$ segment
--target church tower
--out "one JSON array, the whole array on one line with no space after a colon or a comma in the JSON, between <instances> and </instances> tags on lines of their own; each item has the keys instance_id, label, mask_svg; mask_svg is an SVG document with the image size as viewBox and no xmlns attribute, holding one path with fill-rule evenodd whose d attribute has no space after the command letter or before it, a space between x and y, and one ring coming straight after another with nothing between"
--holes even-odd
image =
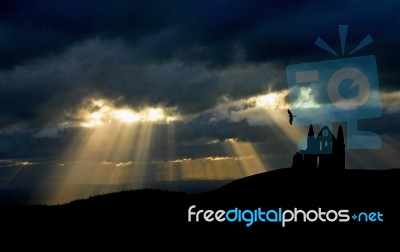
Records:
<instances>
[{"instance_id":1,"label":"church tower","mask_svg":"<svg viewBox=\"0 0 400 252\"><path fill-rule=\"evenodd\" d=\"M315 136L314 130L312 125L310 125L307 140L307 146L305 150L301 150L294 155L293 160L292 167L298 169L308 171L322 171L337 172L345 170L345 147L343 129L341 125L338 128L338 130L336 138L329 128L330 127L325 126L321 129L317 136Z\"/></svg>"},{"instance_id":2,"label":"church tower","mask_svg":"<svg viewBox=\"0 0 400 252\"><path fill-rule=\"evenodd\" d=\"M334 149L336 157L336 161L337 169L340 170L344 170L345 168L345 147L343 130L341 124L338 129L337 140L335 143Z\"/></svg>"},{"instance_id":3,"label":"church tower","mask_svg":"<svg viewBox=\"0 0 400 252\"><path fill-rule=\"evenodd\" d=\"M304 157L304 169L310 171L316 171L318 168L318 157L317 155L319 151L319 147L314 134L313 126L311 125L310 124L307 140L307 146Z\"/></svg>"}]
</instances>

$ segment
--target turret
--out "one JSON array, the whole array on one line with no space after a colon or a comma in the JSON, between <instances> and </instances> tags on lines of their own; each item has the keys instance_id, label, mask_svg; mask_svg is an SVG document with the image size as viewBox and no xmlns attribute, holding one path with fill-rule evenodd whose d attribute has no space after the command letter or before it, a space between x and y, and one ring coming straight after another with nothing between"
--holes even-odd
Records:
<instances>
[{"instance_id":1,"label":"turret","mask_svg":"<svg viewBox=\"0 0 400 252\"><path fill-rule=\"evenodd\" d=\"M344 136L342 126L340 125L338 129L337 140L337 144L336 149L337 147L336 154L337 164L338 170L344 170L345 168L345 151Z\"/></svg>"},{"instance_id":2,"label":"turret","mask_svg":"<svg viewBox=\"0 0 400 252\"><path fill-rule=\"evenodd\" d=\"M344 145L344 136L342 126L340 125L338 129L337 140L338 146L342 146L343 143Z\"/></svg>"},{"instance_id":3,"label":"turret","mask_svg":"<svg viewBox=\"0 0 400 252\"><path fill-rule=\"evenodd\" d=\"M307 152L310 153L318 153L319 151L320 150L316 149L317 147L315 141L315 136L313 128L312 124L311 126L310 124L309 128L307 140Z\"/></svg>"}]
</instances>

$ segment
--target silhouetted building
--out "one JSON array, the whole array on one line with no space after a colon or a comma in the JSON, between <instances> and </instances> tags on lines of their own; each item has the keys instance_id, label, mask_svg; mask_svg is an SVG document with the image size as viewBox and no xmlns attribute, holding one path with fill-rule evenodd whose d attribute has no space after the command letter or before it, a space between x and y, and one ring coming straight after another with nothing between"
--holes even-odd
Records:
<instances>
[{"instance_id":1,"label":"silhouetted building","mask_svg":"<svg viewBox=\"0 0 400 252\"><path fill-rule=\"evenodd\" d=\"M321 129L316 137L314 133L313 126L310 124L307 140L307 146L306 150L301 150L294 155L293 159L292 168L311 171L321 170L326 171L339 171L345 169L345 148L343 130L341 125L338 129L337 138L333 135L329 127L325 126Z\"/></svg>"}]
</instances>

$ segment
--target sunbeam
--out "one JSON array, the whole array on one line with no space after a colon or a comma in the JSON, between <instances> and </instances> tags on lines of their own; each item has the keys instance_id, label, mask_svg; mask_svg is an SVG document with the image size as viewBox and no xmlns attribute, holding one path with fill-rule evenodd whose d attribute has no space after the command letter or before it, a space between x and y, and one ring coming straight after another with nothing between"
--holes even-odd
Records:
<instances>
[{"instance_id":1,"label":"sunbeam","mask_svg":"<svg viewBox=\"0 0 400 252\"><path fill-rule=\"evenodd\" d=\"M258 152L254 148L252 143L246 142L240 142L235 139L228 139L223 143L225 148L226 152L236 157L237 163L240 170L240 174L242 177L247 176L253 175L259 173L267 171L267 167L264 164Z\"/></svg>"},{"instance_id":2,"label":"sunbeam","mask_svg":"<svg viewBox=\"0 0 400 252\"><path fill-rule=\"evenodd\" d=\"M147 108L139 112L129 109L116 109L108 102L102 100L93 102L96 106L96 110L91 113L86 113L80 133L71 142L62 159L65 165L60 169L55 169L53 176L61 176L62 180L49 198L47 203L59 203L67 199L73 199L79 195L80 185L90 185L91 189L86 193L90 195L101 193L101 187L97 188L96 185L113 185L117 187L142 188L145 181L149 160L149 151L156 143L154 142L159 126L168 124L168 140L173 144L173 122L176 117L167 115L161 108Z\"/></svg>"}]
</instances>

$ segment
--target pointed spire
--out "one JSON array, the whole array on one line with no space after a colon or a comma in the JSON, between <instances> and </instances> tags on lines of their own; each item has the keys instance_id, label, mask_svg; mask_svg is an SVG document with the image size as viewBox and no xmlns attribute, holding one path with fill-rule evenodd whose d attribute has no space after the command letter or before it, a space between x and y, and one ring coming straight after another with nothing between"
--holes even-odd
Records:
<instances>
[{"instance_id":1,"label":"pointed spire","mask_svg":"<svg viewBox=\"0 0 400 252\"><path fill-rule=\"evenodd\" d=\"M338 143L343 144L344 144L344 136L342 126L340 125L338 129L337 139Z\"/></svg>"},{"instance_id":2,"label":"pointed spire","mask_svg":"<svg viewBox=\"0 0 400 252\"><path fill-rule=\"evenodd\" d=\"M318 151L316 148L314 130L313 131L313 127L314 126L310 125L307 139L307 149L310 153L314 153Z\"/></svg>"},{"instance_id":3,"label":"pointed spire","mask_svg":"<svg viewBox=\"0 0 400 252\"><path fill-rule=\"evenodd\" d=\"M315 136L314 133L313 127L314 126L310 125L308 134L309 138L310 136L314 137Z\"/></svg>"}]
</instances>

